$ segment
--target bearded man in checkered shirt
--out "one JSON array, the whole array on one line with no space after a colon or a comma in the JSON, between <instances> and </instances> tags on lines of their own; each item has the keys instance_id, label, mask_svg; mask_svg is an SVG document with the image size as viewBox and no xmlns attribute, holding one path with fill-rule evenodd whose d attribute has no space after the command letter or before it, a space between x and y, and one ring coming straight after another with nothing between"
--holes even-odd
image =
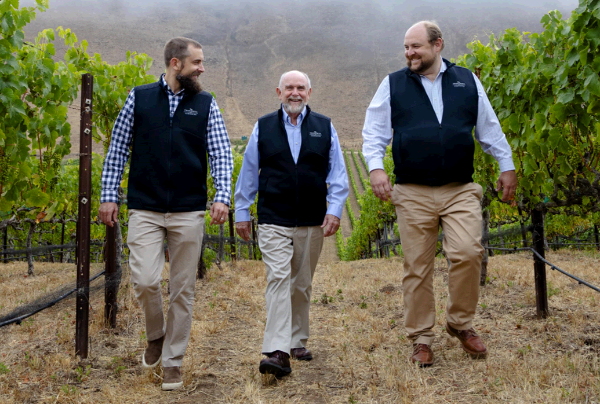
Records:
<instances>
[{"instance_id":1,"label":"bearded man in checkered shirt","mask_svg":"<svg viewBox=\"0 0 600 404\"><path fill-rule=\"evenodd\" d=\"M153 368L162 362L164 369L162 390L173 390L182 387L181 366L190 335L197 264L199 260L207 201L207 173L209 167L216 191L215 198L210 210L211 224L223 224L228 217L233 166L230 141L219 109L213 97L202 89L198 78L204 71L202 46L194 40L178 37L167 42L164 51L166 71L156 83L136 87L130 93L115 123L102 175L102 191L99 218L110 227L118 218L118 191L125 165L131 154L127 201L129 212L129 225L127 241L130 251L129 261L135 294L145 314L148 345L142 357L142 367ZM161 275L164 265L163 244L166 236L168 241L170 258L170 289L169 306L165 322L161 294Z\"/></svg>"}]
</instances>

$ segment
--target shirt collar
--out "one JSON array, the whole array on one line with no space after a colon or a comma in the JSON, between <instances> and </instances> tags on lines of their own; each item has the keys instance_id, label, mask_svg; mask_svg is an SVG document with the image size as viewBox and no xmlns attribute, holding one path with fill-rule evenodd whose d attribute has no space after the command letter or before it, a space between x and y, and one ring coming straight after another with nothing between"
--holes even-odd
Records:
<instances>
[{"instance_id":1,"label":"shirt collar","mask_svg":"<svg viewBox=\"0 0 600 404\"><path fill-rule=\"evenodd\" d=\"M443 73L447 70L447 66L446 63L440 55L441 62L440 71L439 70L437 77L436 75L436 79ZM421 77L426 77L423 75L418 75Z\"/></svg>"},{"instance_id":2,"label":"shirt collar","mask_svg":"<svg viewBox=\"0 0 600 404\"><path fill-rule=\"evenodd\" d=\"M183 89L182 89L176 94L173 91L168 84L165 78L165 74L163 72L160 79L163 86L169 94L173 95L182 95L185 90Z\"/></svg>"},{"instance_id":3,"label":"shirt collar","mask_svg":"<svg viewBox=\"0 0 600 404\"><path fill-rule=\"evenodd\" d=\"M281 107L281 108L283 112L283 119L285 123L289 123L291 126L291 121L289 116L286 111L282 104ZM297 119L297 124L300 125L303 119L303 118L306 114L306 106L305 106L302 111L299 115Z\"/></svg>"}]
</instances>

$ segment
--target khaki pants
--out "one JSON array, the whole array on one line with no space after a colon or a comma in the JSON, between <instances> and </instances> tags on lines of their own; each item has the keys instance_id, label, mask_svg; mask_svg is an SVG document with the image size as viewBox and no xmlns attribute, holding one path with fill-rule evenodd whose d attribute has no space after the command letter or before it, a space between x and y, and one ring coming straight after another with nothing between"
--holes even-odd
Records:
<instances>
[{"instance_id":1,"label":"khaki pants","mask_svg":"<svg viewBox=\"0 0 600 404\"><path fill-rule=\"evenodd\" d=\"M443 248L450 262L448 281L447 322L453 327L460 330L471 328L477 305L479 294L479 283L483 248L481 244L482 220L480 201L482 194L482 187L475 183L453 183L436 187L412 184L395 184L392 194L392 201L396 207L399 228L405 260L404 267L403 290L405 313L405 326L410 340L414 343L432 344L435 335L432 329L435 323L435 303L433 287L434 260L438 233L440 224L444 232Z\"/></svg>"},{"instance_id":2,"label":"khaki pants","mask_svg":"<svg viewBox=\"0 0 600 404\"><path fill-rule=\"evenodd\" d=\"M323 230L320 226L302 227L284 227L275 225L263 224L258 226L258 241L266 268L267 276L267 286L265 295L267 312L267 321L264 334L262 353L267 354L278 350L289 354L291 348L300 348L305 346L309 336L309 311L313 276L323 244Z\"/></svg>"},{"instance_id":3,"label":"khaki pants","mask_svg":"<svg viewBox=\"0 0 600 404\"><path fill-rule=\"evenodd\" d=\"M136 296L144 312L146 321L146 335L149 342L165 336L162 354L162 363L164 367L181 366L190 335L197 268L204 228L204 211L173 213L161 213L142 210L129 210L129 230L127 240L130 251L129 263L131 270L131 278ZM165 237L167 237L170 262L170 289L169 306L165 323L161 293L161 275L165 261L163 246Z\"/></svg>"}]
</instances>

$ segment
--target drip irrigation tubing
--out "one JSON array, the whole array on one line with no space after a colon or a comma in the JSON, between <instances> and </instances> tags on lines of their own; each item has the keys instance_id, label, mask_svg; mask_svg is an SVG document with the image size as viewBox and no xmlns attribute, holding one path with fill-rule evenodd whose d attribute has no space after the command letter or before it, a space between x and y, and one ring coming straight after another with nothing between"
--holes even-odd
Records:
<instances>
[{"instance_id":1,"label":"drip irrigation tubing","mask_svg":"<svg viewBox=\"0 0 600 404\"><path fill-rule=\"evenodd\" d=\"M4 326L9 325L14 323L19 324L25 319L39 312L55 305L55 304L68 297L79 289L76 287L71 290L67 292L50 302L43 306L38 308L30 313L5 321L0 324L0 328ZM101 272L97 274L89 280L90 283L101 276L105 274L105 271L101 271Z\"/></svg>"},{"instance_id":2,"label":"drip irrigation tubing","mask_svg":"<svg viewBox=\"0 0 600 404\"><path fill-rule=\"evenodd\" d=\"M490 250L509 251L513 252L524 251L531 251L542 261L549 266L552 270L556 270L561 273L575 280L580 284L582 284L600 293L600 288L593 285L578 277L567 272L553 264L548 261L532 248L503 248L487 247L485 248Z\"/></svg>"}]
</instances>

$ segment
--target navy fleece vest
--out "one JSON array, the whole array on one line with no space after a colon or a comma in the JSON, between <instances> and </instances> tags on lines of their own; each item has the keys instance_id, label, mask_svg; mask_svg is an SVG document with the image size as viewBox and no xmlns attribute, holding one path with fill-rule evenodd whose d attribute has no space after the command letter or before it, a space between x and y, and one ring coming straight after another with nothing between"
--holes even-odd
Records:
<instances>
[{"instance_id":1,"label":"navy fleece vest","mask_svg":"<svg viewBox=\"0 0 600 404\"><path fill-rule=\"evenodd\" d=\"M205 210L207 199L207 168L206 131L212 96L205 92L194 95L185 95L179 104L172 119L170 118L168 94L159 82L135 88L134 129L127 199L129 209L140 209L158 212L183 212Z\"/></svg>"},{"instance_id":2,"label":"navy fleece vest","mask_svg":"<svg viewBox=\"0 0 600 404\"><path fill-rule=\"evenodd\" d=\"M467 183L472 181L474 148L473 129L476 123L478 110L478 96L476 84L472 73L468 70L444 60L448 68L442 75L442 94L444 109L440 125L432 105L423 87L419 75L406 68L389 75L392 118L393 138L392 149L395 167L396 183L410 183L437 186L455 182Z\"/></svg>"},{"instance_id":3,"label":"navy fleece vest","mask_svg":"<svg viewBox=\"0 0 600 404\"><path fill-rule=\"evenodd\" d=\"M331 118L312 112L307 105L307 113L301 124L301 132L302 142L297 162L294 162L283 121L283 113L281 109L258 119L259 138L258 143L260 159L260 168L257 212L259 224L273 224L288 227L313 226L322 225L327 209L327 187L326 180L329 162L329 152L331 145Z\"/></svg>"}]
</instances>

